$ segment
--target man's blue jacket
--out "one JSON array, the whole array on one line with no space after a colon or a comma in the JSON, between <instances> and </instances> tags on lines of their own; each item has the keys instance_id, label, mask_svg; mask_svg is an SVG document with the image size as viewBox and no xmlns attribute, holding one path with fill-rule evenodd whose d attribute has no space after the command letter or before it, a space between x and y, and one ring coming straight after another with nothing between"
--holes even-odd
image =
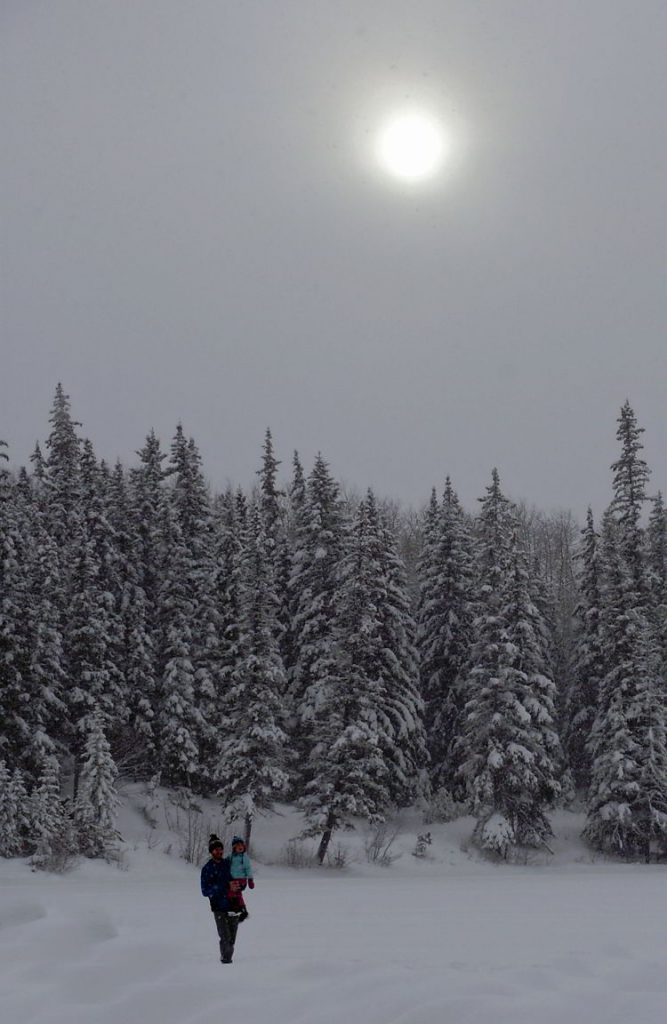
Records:
<instances>
[{"instance_id":1,"label":"man's blue jacket","mask_svg":"<svg viewBox=\"0 0 667 1024\"><path fill-rule=\"evenodd\" d=\"M215 861L212 857L203 867L201 873L201 887L202 895L210 899L211 909L215 912L224 912L230 909L228 894L231 878L229 857L225 857L220 861Z\"/></svg>"}]
</instances>

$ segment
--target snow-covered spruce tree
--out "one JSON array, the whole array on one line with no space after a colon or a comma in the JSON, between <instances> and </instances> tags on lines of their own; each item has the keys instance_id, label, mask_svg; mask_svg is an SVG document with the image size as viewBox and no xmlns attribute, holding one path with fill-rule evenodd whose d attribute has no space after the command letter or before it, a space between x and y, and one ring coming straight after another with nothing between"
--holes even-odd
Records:
<instances>
[{"instance_id":1,"label":"snow-covered spruce tree","mask_svg":"<svg viewBox=\"0 0 667 1024\"><path fill-rule=\"evenodd\" d=\"M529 595L538 613L539 621L536 631L542 651L543 674L553 682L554 709L553 714L553 727L559 739L558 757L555 763L555 774L559 782L558 805L570 806L576 797L576 786L562 741L566 727L566 702L574 672L574 661L575 647L572 621L576 607L573 569L568 540L565 549L561 553L562 561L555 581L542 563L536 560L528 570L529 578ZM519 542L522 547L522 540L520 535Z\"/></svg>"},{"instance_id":2,"label":"snow-covered spruce tree","mask_svg":"<svg viewBox=\"0 0 667 1024\"><path fill-rule=\"evenodd\" d=\"M131 470L129 476L129 511L135 537L137 582L145 595L148 631L154 649L156 649L159 615L159 601L161 589L161 581L167 558L164 541L167 498L164 483L167 472L163 465L166 456L155 433L151 431L146 438L144 445L138 452L140 464Z\"/></svg>"},{"instance_id":3,"label":"snow-covered spruce tree","mask_svg":"<svg viewBox=\"0 0 667 1024\"><path fill-rule=\"evenodd\" d=\"M428 793L426 737L423 722L423 704L419 691L415 635L416 629L408 594L405 568L398 553L396 539L378 506L373 492L369 490L365 501L373 584L381 644L376 669L381 680L380 709L389 726L388 734L381 734L380 742L389 774L388 785L391 801L400 806L412 802L416 796Z\"/></svg>"},{"instance_id":4,"label":"snow-covered spruce tree","mask_svg":"<svg viewBox=\"0 0 667 1024\"><path fill-rule=\"evenodd\" d=\"M382 745L391 737L391 723L386 715L381 668L383 639L379 616L377 583L380 571L374 554L366 502L358 506L348 551L337 567L336 586L331 607L333 633L319 667L321 673L304 694L309 710L310 748L304 771L305 791L299 802L307 819L306 835L319 835L318 860L323 863L333 831L351 827L354 816L380 822L390 802L390 774Z\"/></svg>"},{"instance_id":5,"label":"snow-covered spruce tree","mask_svg":"<svg viewBox=\"0 0 667 1024\"><path fill-rule=\"evenodd\" d=\"M111 478L106 464L97 462L92 444L88 439L83 439L80 462L81 518L81 538L74 541L79 558L84 547L91 564L94 580L89 598L98 606L95 614L103 625L106 638L104 656L107 679L104 701L106 708L100 705L109 735L116 736L129 717L125 684L120 668L122 664L122 618L120 612L123 567L120 560L118 541L112 522L111 503ZM79 596L75 587L73 601Z\"/></svg>"},{"instance_id":6,"label":"snow-covered spruce tree","mask_svg":"<svg viewBox=\"0 0 667 1024\"><path fill-rule=\"evenodd\" d=\"M14 486L4 466L0 461L0 754L12 768L22 762L25 744L30 740L30 709L25 700L26 682L25 676L28 659L27 640L25 633L26 600L28 587L26 572L25 538ZM0 446L0 459L6 460L6 455Z\"/></svg>"},{"instance_id":7,"label":"snow-covered spruce tree","mask_svg":"<svg viewBox=\"0 0 667 1024\"><path fill-rule=\"evenodd\" d=\"M80 510L87 538L98 565L100 582L106 593L113 597L112 591L117 588L118 556L115 531L111 523L109 505L110 475L105 463L98 463L92 443L89 439L84 438L81 445L80 464Z\"/></svg>"},{"instance_id":8,"label":"snow-covered spruce tree","mask_svg":"<svg viewBox=\"0 0 667 1024\"><path fill-rule=\"evenodd\" d=\"M418 646L420 654L420 674L421 692L425 702L425 721L430 763L431 783L433 790L445 789L450 793L461 797L456 744L465 697L464 680L469 656L475 607L472 544L469 528L451 481L447 477L442 505L438 508L434 493L426 524L424 553L421 562L422 577L418 618Z\"/></svg>"},{"instance_id":9,"label":"snow-covered spruce tree","mask_svg":"<svg viewBox=\"0 0 667 1024\"><path fill-rule=\"evenodd\" d=\"M155 769L155 743L154 730L157 683L156 678L156 654L154 646L154 633L146 594L142 585L141 549L131 494L122 466L118 462L110 479L108 495L108 517L115 536L117 565L114 582L114 598L118 623L118 631L115 641L117 665L122 682L125 711L122 730L114 739L114 752L117 763L127 770L140 775L153 774Z\"/></svg>"},{"instance_id":10,"label":"snow-covered spruce tree","mask_svg":"<svg viewBox=\"0 0 667 1024\"><path fill-rule=\"evenodd\" d=\"M661 652L661 671L665 689L667 693L667 513L661 492L658 492L652 503L652 508L649 519L646 538L649 580L650 614L656 633L658 645Z\"/></svg>"},{"instance_id":11,"label":"snow-covered spruce tree","mask_svg":"<svg viewBox=\"0 0 667 1024\"><path fill-rule=\"evenodd\" d=\"M213 592L215 569L214 561L215 543L213 514L207 486L201 467L201 456L193 439L186 440L180 423L171 446L171 457L168 468L172 486L170 496L180 534L184 558L183 567L187 569L187 585L193 613L189 626L191 639L190 656L194 669L194 702L199 712L199 777L197 785L204 792L212 783L211 771L217 754L217 739L212 724L216 713L217 691L213 671L213 664L218 646L218 640Z\"/></svg>"},{"instance_id":12,"label":"snow-covered spruce tree","mask_svg":"<svg viewBox=\"0 0 667 1024\"><path fill-rule=\"evenodd\" d=\"M657 654L645 616L636 606L625 610L630 584L617 538L619 527L610 510L604 517L602 533L605 582L603 629L608 667L600 688L598 709L591 740L593 761L587 824L583 834L596 849L630 858L641 856L648 861L652 843L664 847L667 830L667 758L665 750L665 716L663 691L658 675Z\"/></svg>"},{"instance_id":13,"label":"snow-covered spruce tree","mask_svg":"<svg viewBox=\"0 0 667 1024\"><path fill-rule=\"evenodd\" d=\"M288 495L277 486L277 472L280 462L275 456L271 431L267 429L263 448L261 468L258 472L259 480L258 498L266 539L268 564L273 577L277 604L276 613L276 626L283 662L287 672L288 666L284 659L289 651L289 642L288 635L291 627L292 611L290 603L290 581L292 574L292 546L288 518L290 501Z\"/></svg>"},{"instance_id":14,"label":"snow-covered spruce tree","mask_svg":"<svg viewBox=\"0 0 667 1024\"><path fill-rule=\"evenodd\" d=\"M627 582L631 588L629 592L638 604L644 600L648 581L645 562L643 531L641 527L641 519L650 472L647 463L640 457L643 447L641 436L645 431L637 425L636 417L627 400L622 408L618 423L617 438L621 445L621 457L612 465L614 497L611 506L618 528L617 536L621 557L630 578Z\"/></svg>"},{"instance_id":15,"label":"snow-covered spruce tree","mask_svg":"<svg viewBox=\"0 0 667 1024\"><path fill-rule=\"evenodd\" d=\"M211 692L197 705L206 726L200 742L200 756L203 767L201 774L201 788L206 794L217 789L216 771L227 726L225 700L241 660L243 565L246 536L237 517L238 501L243 505L242 519L246 521L245 497L240 491L237 495L229 488L215 499L212 509L211 575L208 586L210 604L206 613L209 627L206 633L206 647L203 653Z\"/></svg>"},{"instance_id":16,"label":"snow-covered spruce tree","mask_svg":"<svg viewBox=\"0 0 667 1024\"><path fill-rule=\"evenodd\" d=\"M293 677L297 658L298 642L298 631L295 626L299 605L302 561L305 556L305 545L301 542L305 539L306 531L305 526L306 482L302 466L297 451L293 456L293 476L287 491L287 507L280 553L278 569L284 605L280 616L284 629L281 635L281 653L288 683L288 697L291 696L291 681Z\"/></svg>"},{"instance_id":17,"label":"snow-covered spruce tree","mask_svg":"<svg viewBox=\"0 0 667 1024\"><path fill-rule=\"evenodd\" d=\"M93 595L82 596L82 556L88 545L84 517L81 471L82 442L75 429L81 424L72 419L69 397L58 383L50 417L51 430L46 442L47 455L44 459L37 448L33 457L36 504L41 514L41 527L52 540L57 563L52 570L52 577L56 586L50 596L58 616L58 627L62 644L62 667L64 671L62 698L64 709L58 728L58 743L74 757L76 783L76 764L81 748L77 724L81 718L87 681L80 676L80 668L85 674L81 628L92 639L94 627L88 624L88 610L84 607ZM88 578L98 570L92 570L93 555L84 575Z\"/></svg>"},{"instance_id":18,"label":"snow-covered spruce tree","mask_svg":"<svg viewBox=\"0 0 667 1024\"><path fill-rule=\"evenodd\" d=\"M164 466L166 456L155 433L151 430L138 454L140 461L138 466L130 470L128 492L129 513L132 526L132 545L135 551L134 561L137 589L133 599L144 606L140 632L145 634L146 644L140 634L136 639L138 646L133 645L132 659L137 662L127 679L133 678L135 689L129 701L131 707L137 699L142 701L141 718L141 731L145 737L146 749L152 754L159 746L159 735L158 717L162 692L161 679L165 664L164 650L168 615L164 614L162 603L168 596L164 580L171 568L170 562L173 527L175 516L165 482L171 471ZM142 686L143 661L146 675Z\"/></svg>"},{"instance_id":19,"label":"snow-covered spruce tree","mask_svg":"<svg viewBox=\"0 0 667 1024\"><path fill-rule=\"evenodd\" d=\"M60 766L55 756L47 756L41 769L37 785L30 796L29 803L30 834L28 838L28 847L33 851L31 862L34 868L59 872L66 870L78 850L75 830L72 821L60 796Z\"/></svg>"},{"instance_id":20,"label":"snow-covered spruce tree","mask_svg":"<svg viewBox=\"0 0 667 1024\"><path fill-rule=\"evenodd\" d=\"M62 385L58 382L50 418L51 430L46 442L47 456L39 468L44 494L45 507L48 513L48 528L57 545L64 572L69 561L69 547L74 519L78 516L81 497L80 490L80 441L75 428L81 424L72 419L69 396L65 394Z\"/></svg>"},{"instance_id":21,"label":"snow-covered spruce tree","mask_svg":"<svg viewBox=\"0 0 667 1024\"><path fill-rule=\"evenodd\" d=\"M578 557L580 568L579 581L580 599L575 611L577 626L573 679L566 696L564 744L574 784L579 789L587 789L591 780L591 763L590 742L597 709L600 684L605 674L606 659L601 619L601 605L599 551L599 538L595 528L592 511L589 507Z\"/></svg>"},{"instance_id":22,"label":"snow-covered spruce tree","mask_svg":"<svg viewBox=\"0 0 667 1024\"><path fill-rule=\"evenodd\" d=\"M307 489L305 474L302 466L298 452L295 450L293 454L292 466L293 472L288 491L289 504L292 511L303 507L306 501Z\"/></svg>"},{"instance_id":23,"label":"snow-covered spruce tree","mask_svg":"<svg viewBox=\"0 0 667 1024\"><path fill-rule=\"evenodd\" d=\"M26 845L30 830L29 801L22 771L17 767L10 773L4 761L0 761L0 856L5 857L21 856L27 849Z\"/></svg>"},{"instance_id":24,"label":"snow-covered spruce tree","mask_svg":"<svg viewBox=\"0 0 667 1024\"><path fill-rule=\"evenodd\" d=\"M58 630L59 611L53 606L59 594L53 578L49 578L47 566L42 563L44 531L41 527L42 516L24 488L9 478L0 468L0 751L12 767L20 765L34 781L37 768L46 753L53 752L62 722L59 694L62 684L62 651L56 648L60 637ZM46 534L52 556L56 546ZM56 646L49 650L52 638Z\"/></svg>"},{"instance_id":25,"label":"snow-covered spruce tree","mask_svg":"<svg viewBox=\"0 0 667 1024\"><path fill-rule=\"evenodd\" d=\"M642 457L641 432L628 401L621 410L617 437L621 444L621 457L612 465L614 497L603 526L604 582L603 632L608 669L601 684L598 711L592 736L593 766L585 837L598 849L628 857L642 856L648 861L653 843L664 847L667 834L667 757L665 753L665 692L660 675L660 647L651 613L650 575L647 570L645 542L640 522L650 470Z\"/></svg>"},{"instance_id":26,"label":"snow-covered spruce tree","mask_svg":"<svg viewBox=\"0 0 667 1024\"><path fill-rule=\"evenodd\" d=\"M510 504L501 492L498 474L494 469L493 480L482 503L480 518L481 563L480 612L475 623L476 638L472 653L472 664L467 683L468 698L464 712L462 743L462 770L477 819L475 838L481 847L505 855L516 845L536 846L545 843L552 830L544 812L560 792L556 776L560 749L554 725L554 683L545 673L541 617L531 598L525 555L520 545Z\"/></svg>"},{"instance_id":27,"label":"snow-covered spruce tree","mask_svg":"<svg viewBox=\"0 0 667 1024\"><path fill-rule=\"evenodd\" d=\"M432 487L429 502L423 513L422 534L422 540L417 565L419 580L418 628L420 637L428 635L427 625L429 621L428 610L434 601L437 590L436 584L435 551L440 535L441 519L441 513L436 488Z\"/></svg>"},{"instance_id":28,"label":"snow-covered spruce tree","mask_svg":"<svg viewBox=\"0 0 667 1024\"><path fill-rule=\"evenodd\" d=\"M16 768L12 773L9 786L9 801L15 809L15 819L18 836L21 845L19 852L23 856L28 850L31 829L31 819L30 812L31 804L25 775L20 768Z\"/></svg>"},{"instance_id":29,"label":"snow-covered spruce tree","mask_svg":"<svg viewBox=\"0 0 667 1024\"><path fill-rule=\"evenodd\" d=\"M629 717L633 725L633 732L638 739L641 750L636 798L632 809L634 821L638 826L635 834L638 848L647 864L654 849L662 855L667 854L667 722L665 694L661 673L662 663L662 651L657 643L654 629L650 623L647 629L638 636L638 662L640 670L635 693L629 708Z\"/></svg>"},{"instance_id":30,"label":"snow-covered spruce tree","mask_svg":"<svg viewBox=\"0 0 667 1024\"><path fill-rule=\"evenodd\" d=\"M121 558L125 554L127 569L123 574L123 591L121 602L124 636L123 671L130 711L128 744L133 745L140 762L144 758L151 761L151 770L154 775L160 759L155 755L159 744L157 716L159 712L161 673L164 668L163 648L165 636L161 602L165 595L163 583L169 564L171 508L165 482L167 471L163 465L166 456L155 433L151 430L139 452L139 465L129 471L126 496L124 486L117 485L112 508L112 519L121 539ZM125 530L121 525L121 519L126 519Z\"/></svg>"},{"instance_id":31,"label":"snow-covered spruce tree","mask_svg":"<svg viewBox=\"0 0 667 1024\"><path fill-rule=\"evenodd\" d=\"M291 561L291 547L287 530L287 495L277 486L277 472L280 462L275 456L271 431L267 428L262 453L262 466L257 472L259 479L259 486L257 496L265 539L266 559L266 571L272 576L271 590L275 595L275 613L274 618L276 634L282 657L283 638L290 625L290 612L288 592L292 568Z\"/></svg>"},{"instance_id":32,"label":"snow-covered spruce tree","mask_svg":"<svg viewBox=\"0 0 667 1024\"><path fill-rule=\"evenodd\" d=\"M262 452L262 467L256 472L260 480L258 498L260 511L265 537L266 555L274 572L278 539L282 526L283 510L280 502L284 495L277 485L277 470L280 463L275 456L271 431L267 427Z\"/></svg>"},{"instance_id":33,"label":"snow-covered spruce tree","mask_svg":"<svg viewBox=\"0 0 667 1024\"><path fill-rule=\"evenodd\" d=\"M575 575L574 547L579 538L579 531L570 511L563 510L547 515L520 502L518 509L521 536L528 558L533 596L547 627L549 642L549 656L559 697L559 713L562 713L565 697L569 689L573 673L574 647L573 619L579 596Z\"/></svg>"},{"instance_id":34,"label":"snow-covered spruce tree","mask_svg":"<svg viewBox=\"0 0 667 1024\"><path fill-rule=\"evenodd\" d=\"M158 698L155 733L158 752L158 766L165 784L190 788L197 785L200 777L200 742L206 726L195 700L195 670L192 630L196 607L192 585L192 567L189 550L184 541L176 511L168 504L163 525L163 541L166 559L159 597L161 619L160 626L158 677Z\"/></svg>"},{"instance_id":35,"label":"snow-covered spruce tree","mask_svg":"<svg viewBox=\"0 0 667 1024\"><path fill-rule=\"evenodd\" d=\"M27 508L35 504L35 494L32 481L29 473L25 466L19 467L15 482L16 488L16 492L23 507ZM2 444L0 441L0 448Z\"/></svg>"},{"instance_id":36,"label":"snow-covered spruce tree","mask_svg":"<svg viewBox=\"0 0 667 1024\"><path fill-rule=\"evenodd\" d=\"M14 795L11 791L11 774L4 760L0 760L0 857L12 857L18 855L21 851L22 844L19 836L18 819L18 809L15 803Z\"/></svg>"},{"instance_id":37,"label":"snow-covered spruce tree","mask_svg":"<svg viewBox=\"0 0 667 1024\"><path fill-rule=\"evenodd\" d=\"M282 727L282 697L285 687L284 670L280 656L275 619L277 605L270 565L270 552L264 531L261 510L256 502L251 510L243 569L241 657L231 675L230 686L223 696L223 735L215 776L226 819L230 821L240 818L244 820L246 845L250 844L253 821L257 813L271 810L275 801L285 794L288 784L285 747L287 737Z\"/></svg>"},{"instance_id":38,"label":"snow-covered spruce tree","mask_svg":"<svg viewBox=\"0 0 667 1024\"><path fill-rule=\"evenodd\" d=\"M75 807L75 818L79 835L79 849L88 856L97 857L109 852L117 837L115 823L119 800L116 789L117 771L105 733L102 715L95 711L89 721L89 730L85 745L78 796Z\"/></svg>"},{"instance_id":39,"label":"snow-covered spruce tree","mask_svg":"<svg viewBox=\"0 0 667 1024\"><path fill-rule=\"evenodd\" d=\"M647 548L648 566L652 591L655 596L655 603L659 608L667 604L667 510L664 503L662 492L659 491L653 500L647 531Z\"/></svg>"},{"instance_id":40,"label":"snow-covered spruce tree","mask_svg":"<svg viewBox=\"0 0 667 1024\"><path fill-rule=\"evenodd\" d=\"M336 594L338 585L338 564L343 554L347 525L345 512L337 484L331 476L328 465L319 453L307 481L306 495L297 525L293 574L291 588L297 599L296 610L293 622L293 668L289 682L292 713L292 745L301 765L312 747L311 723L318 704L318 693L321 681L335 671L333 650Z\"/></svg>"},{"instance_id":41,"label":"snow-covered spruce tree","mask_svg":"<svg viewBox=\"0 0 667 1024\"><path fill-rule=\"evenodd\" d=\"M219 740L223 734L224 704L227 693L242 658L243 609L244 571L247 542L247 516L246 499L241 490L235 494L230 487L217 503L216 553L212 592L216 619L217 648L212 654L212 672L216 687L216 700L214 726L216 734Z\"/></svg>"},{"instance_id":42,"label":"snow-covered spruce tree","mask_svg":"<svg viewBox=\"0 0 667 1024\"><path fill-rule=\"evenodd\" d=\"M439 648L442 634L442 621L438 613L440 600L436 554L442 530L442 513L435 488L433 486L428 504L423 512L422 541L417 563L417 572L419 583L416 621L417 625L416 637L419 663L420 692L424 703L424 720L428 747L432 765L441 761L433 747L432 739L430 694L440 676L441 661Z\"/></svg>"},{"instance_id":43,"label":"snow-covered spruce tree","mask_svg":"<svg viewBox=\"0 0 667 1024\"><path fill-rule=\"evenodd\" d=\"M31 486L34 500L38 500L43 494L43 489L46 477L46 466L40 443L36 443L35 447L30 457L30 461L32 465Z\"/></svg>"},{"instance_id":44,"label":"snow-covered spruce tree","mask_svg":"<svg viewBox=\"0 0 667 1024\"><path fill-rule=\"evenodd\" d=\"M563 510L547 515L521 502L517 507L519 519L520 540L526 552L529 569L531 597L541 616L546 674L554 681L556 688L556 718L558 735L565 735L567 719L566 703L573 684L575 657L574 618L579 596L575 578L574 555L575 542L578 537L578 529L570 512ZM575 785L569 765L564 763L560 774L561 788L560 801L569 802L575 797Z\"/></svg>"},{"instance_id":45,"label":"snow-covered spruce tree","mask_svg":"<svg viewBox=\"0 0 667 1024\"><path fill-rule=\"evenodd\" d=\"M69 722L69 750L74 760L74 794L76 798L81 758L86 737L90 730L90 719L95 708L99 708L107 729L112 730L126 718L127 713L121 681L115 658L115 632L118 627L112 596L106 588L103 567L100 562L94 536L84 520L80 525L76 542L78 548L72 550L75 560L70 581L71 595L67 629L67 685L64 696Z\"/></svg>"},{"instance_id":46,"label":"snow-covered spruce tree","mask_svg":"<svg viewBox=\"0 0 667 1024\"><path fill-rule=\"evenodd\" d=\"M35 780L38 767L48 755L62 749L66 739L66 720L67 708L64 698L67 682L61 622L64 599L61 568L55 541L45 528L45 518L43 512L33 508L31 538L27 564L29 599L25 625L29 657L26 673L26 696L30 711L29 738L26 743L23 760L30 776Z\"/></svg>"},{"instance_id":47,"label":"snow-covered spruce tree","mask_svg":"<svg viewBox=\"0 0 667 1024\"><path fill-rule=\"evenodd\" d=\"M171 480L172 504L184 540L198 555L204 547L211 528L211 514L208 490L202 473L200 453L193 439L186 439L180 422L171 445L171 455L165 475Z\"/></svg>"}]
</instances>

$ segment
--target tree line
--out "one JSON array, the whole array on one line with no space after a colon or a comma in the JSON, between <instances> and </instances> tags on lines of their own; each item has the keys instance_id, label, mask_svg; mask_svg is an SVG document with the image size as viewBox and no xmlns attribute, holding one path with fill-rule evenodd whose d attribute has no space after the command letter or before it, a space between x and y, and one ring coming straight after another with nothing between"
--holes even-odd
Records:
<instances>
[{"instance_id":1,"label":"tree line","mask_svg":"<svg viewBox=\"0 0 667 1024\"><path fill-rule=\"evenodd\" d=\"M549 808L576 798L587 801L586 838L598 849L630 858L667 852L667 517L660 493L650 498L639 426L628 402L618 420L619 457L612 467L612 501L597 528L590 510L581 532L568 514L550 518L509 501L496 469L474 515L462 508L450 479L422 512L411 516L373 494L345 495L320 454L307 474L295 452L288 483L282 484L270 430L266 432L255 487L211 493L195 442L178 426L167 452L151 431L131 468L101 462L71 414L69 398L58 384L44 450L37 445L29 468L0 467L0 853L31 854L39 865L63 842L92 854L112 842L118 777L151 779L196 795L218 796L229 820L244 819L249 841L254 818L282 799L296 802L304 814L304 834L318 837L321 862L334 832L360 818L379 823L392 809L419 801L435 815L470 811L475 817L474 840L483 848L508 857L516 847L549 845Z\"/></svg>"}]
</instances>

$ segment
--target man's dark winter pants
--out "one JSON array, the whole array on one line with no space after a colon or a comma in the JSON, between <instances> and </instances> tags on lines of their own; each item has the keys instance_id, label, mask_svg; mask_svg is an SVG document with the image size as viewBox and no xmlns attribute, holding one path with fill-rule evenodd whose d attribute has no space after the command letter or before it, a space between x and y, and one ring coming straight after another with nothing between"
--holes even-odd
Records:
<instances>
[{"instance_id":1,"label":"man's dark winter pants","mask_svg":"<svg viewBox=\"0 0 667 1024\"><path fill-rule=\"evenodd\" d=\"M215 912L214 915L220 942L219 942L221 959L223 963L231 963L234 951L234 947L239 923L239 919L238 915L225 912Z\"/></svg>"}]
</instances>

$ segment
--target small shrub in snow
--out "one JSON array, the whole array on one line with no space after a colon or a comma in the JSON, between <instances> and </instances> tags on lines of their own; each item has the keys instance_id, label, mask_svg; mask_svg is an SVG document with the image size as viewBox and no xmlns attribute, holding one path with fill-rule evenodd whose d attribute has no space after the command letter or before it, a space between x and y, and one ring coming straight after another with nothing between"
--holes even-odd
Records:
<instances>
[{"instance_id":1,"label":"small shrub in snow","mask_svg":"<svg viewBox=\"0 0 667 1024\"><path fill-rule=\"evenodd\" d=\"M208 853L208 843L210 834L221 830L220 825L205 817L200 806L188 791L179 791L170 795L164 806L165 819L170 830L176 833L179 839L179 856L187 862L197 865L205 861ZM168 852L171 851L171 843Z\"/></svg>"},{"instance_id":2,"label":"small shrub in snow","mask_svg":"<svg viewBox=\"0 0 667 1024\"><path fill-rule=\"evenodd\" d=\"M109 862L115 862L121 854L118 845L121 838L117 830L102 821L96 820L89 804L81 799L76 802L69 815L74 832L78 852L88 859L103 858Z\"/></svg>"},{"instance_id":3,"label":"small shrub in snow","mask_svg":"<svg viewBox=\"0 0 667 1024\"><path fill-rule=\"evenodd\" d=\"M364 847L367 861L387 867L402 856L402 853L392 852L392 847L400 832L397 827L390 829L385 823L381 823L371 830L365 842Z\"/></svg>"},{"instance_id":4,"label":"small shrub in snow","mask_svg":"<svg viewBox=\"0 0 667 1024\"><path fill-rule=\"evenodd\" d=\"M160 774L156 773L147 782L145 788L145 798L142 802L139 807L140 812L143 816L151 829L157 829L159 822L160 802L157 790L160 783Z\"/></svg>"},{"instance_id":5,"label":"small shrub in snow","mask_svg":"<svg viewBox=\"0 0 667 1024\"><path fill-rule=\"evenodd\" d=\"M129 862L127 852L126 850L119 846L115 846L107 851L105 858L107 862L113 865L121 871L129 871Z\"/></svg>"},{"instance_id":6,"label":"small shrub in snow","mask_svg":"<svg viewBox=\"0 0 667 1024\"><path fill-rule=\"evenodd\" d=\"M415 848L412 852L413 856L422 859L426 857L428 852L428 848L432 843L432 837L430 832L418 834Z\"/></svg>"},{"instance_id":7,"label":"small shrub in snow","mask_svg":"<svg viewBox=\"0 0 667 1024\"><path fill-rule=\"evenodd\" d=\"M527 847L514 847L509 850L505 859L512 864L522 866L529 867L544 866L549 864L551 855L548 849L538 849Z\"/></svg>"},{"instance_id":8,"label":"small shrub in snow","mask_svg":"<svg viewBox=\"0 0 667 1024\"><path fill-rule=\"evenodd\" d=\"M328 866L340 870L347 867L349 860L349 849L338 842L333 849L328 850L326 861Z\"/></svg>"},{"instance_id":9,"label":"small shrub in snow","mask_svg":"<svg viewBox=\"0 0 667 1024\"><path fill-rule=\"evenodd\" d=\"M279 863L283 864L289 867L297 869L313 867L315 862L313 851L304 841L298 838L290 839L281 852Z\"/></svg>"},{"instance_id":10,"label":"small shrub in snow","mask_svg":"<svg viewBox=\"0 0 667 1024\"><path fill-rule=\"evenodd\" d=\"M152 832L147 832L145 836L145 842L146 846L149 851L156 849L160 842L159 837Z\"/></svg>"},{"instance_id":11,"label":"small shrub in snow","mask_svg":"<svg viewBox=\"0 0 667 1024\"><path fill-rule=\"evenodd\" d=\"M515 832L509 820L503 815L499 813L494 813L489 816L480 820L474 830L473 838L477 845L483 850L506 859L509 851L516 843L516 837Z\"/></svg>"},{"instance_id":12,"label":"small shrub in snow","mask_svg":"<svg viewBox=\"0 0 667 1024\"><path fill-rule=\"evenodd\" d=\"M41 841L30 862L33 871L40 870L59 874L63 874L71 869L77 861L77 848L76 837L72 830L67 831L47 844Z\"/></svg>"}]
</instances>

